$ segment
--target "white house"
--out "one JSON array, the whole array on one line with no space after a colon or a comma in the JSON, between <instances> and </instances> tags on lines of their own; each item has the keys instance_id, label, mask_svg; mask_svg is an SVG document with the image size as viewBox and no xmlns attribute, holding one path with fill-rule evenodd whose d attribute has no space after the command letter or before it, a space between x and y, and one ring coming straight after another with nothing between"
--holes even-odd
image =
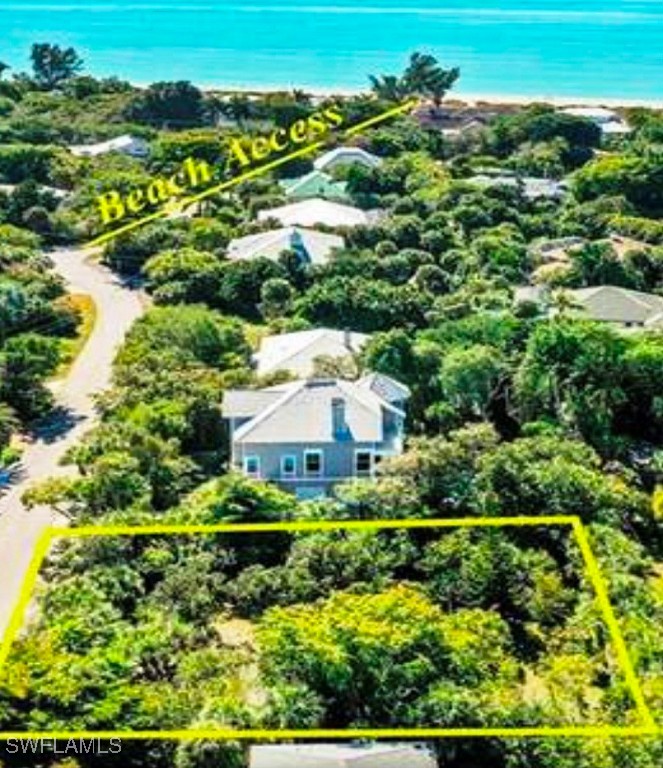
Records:
<instances>
[{"instance_id":1,"label":"white house","mask_svg":"<svg viewBox=\"0 0 663 768\"><path fill-rule=\"evenodd\" d=\"M263 210L258 213L258 219L262 221L273 219L278 220L285 226L313 227L321 224L333 227L352 227L362 225L369 225L377 222L382 215L382 211L375 210L365 211L358 208L329 201L318 198L314 198L271 209Z\"/></svg>"},{"instance_id":2,"label":"white house","mask_svg":"<svg viewBox=\"0 0 663 768\"><path fill-rule=\"evenodd\" d=\"M339 236L301 227L290 226L235 239L228 244L227 257L232 260L248 260L262 257L275 260L286 250L293 251L299 255L302 263L309 264L323 264L327 262L335 249L342 249L345 244L344 239Z\"/></svg>"},{"instance_id":3,"label":"white house","mask_svg":"<svg viewBox=\"0 0 663 768\"><path fill-rule=\"evenodd\" d=\"M632 128L626 123L616 111L604 107L580 106L564 107L559 111L565 114L583 118L589 120L599 127L604 137L608 137L612 135L623 135L632 132Z\"/></svg>"},{"instance_id":4,"label":"white house","mask_svg":"<svg viewBox=\"0 0 663 768\"><path fill-rule=\"evenodd\" d=\"M603 125L615 121L620 120L618 113L613 110L599 106L567 106L559 109L561 113L586 119L591 121L598 125Z\"/></svg>"},{"instance_id":5,"label":"white house","mask_svg":"<svg viewBox=\"0 0 663 768\"><path fill-rule=\"evenodd\" d=\"M149 147L148 142L141 138L135 137L128 135L123 135L113 139L95 144L70 146L69 149L74 155L81 157L96 157L115 152L138 158L146 157L149 153Z\"/></svg>"},{"instance_id":6,"label":"white house","mask_svg":"<svg viewBox=\"0 0 663 768\"><path fill-rule=\"evenodd\" d=\"M39 191L43 193L47 193L51 195L56 199L60 201L70 197L73 193L70 191L46 185L39 185ZM19 185L15 184L0 184L0 192L10 195L14 192Z\"/></svg>"},{"instance_id":7,"label":"white house","mask_svg":"<svg viewBox=\"0 0 663 768\"><path fill-rule=\"evenodd\" d=\"M254 357L257 372L262 375L278 370L287 370L302 378L313 375L315 360L321 357L344 358L356 356L369 339L369 335L325 328L316 329L269 336L262 339L259 350Z\"/></svg>"},{"instance_id":8,"label":"white house","mask_svg":"<svg viewBox=\"0 0 663 768\"><path fill-rule=\"evenodd\" d=\"M509 173L492 174L488 173L481 173L467 179L469 182L481 187L505 186L521 190L525 198L529 200L534 200L542 198L554 200L559 200L569 192L567 182L539 177L519 176Z\"/></svg>"},{"instance_id":9,"label":"white house","mask_svg":"<svg viewBox=\"0 0 663 768\"><path fill-rule=\"evenodd\" d=\"M250 768L437 768L437 762L431 751L423 745L395 743L375 744L354 743L346 744L321 744L274 745L252 746L250 754Z\"/></svg>"},{"instance_id":10,"label":"white house","mask_svg":"<svg viewBox=\"0 0 663 768\"><path fill-rule=\"evenodd\" d=\"M375 168L382 164L382 159L375 155L359 147L347 146L342 146L328 151L314 161L315 170L328 172L338 167L356 164L369 168Z\"/></svg>"},{"instance_id":11,"label":"white house","mask_svg":"<svg viewBox=\"0 0 663 768\"><path fill-rule=\"evenodd\" d=\"M228 420L230 429L232 465L248 477L274 482L291 491L300 498L314 498L327 495L336 483L353 478L372 478L382 458L400 454L403 449L405 405L410 393L407 387L381 374L372 374L354 382L341 379L316 379L300 380L258 390L226 390L223 402L223 416Z\"/></svg>"}]
</instances>

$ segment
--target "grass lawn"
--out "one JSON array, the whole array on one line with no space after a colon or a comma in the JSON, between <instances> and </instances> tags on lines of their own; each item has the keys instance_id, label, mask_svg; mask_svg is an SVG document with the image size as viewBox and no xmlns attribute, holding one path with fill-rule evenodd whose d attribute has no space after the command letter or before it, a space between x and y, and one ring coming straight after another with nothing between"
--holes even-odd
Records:
<instances>
[{"instance_id":1,"label":"grass lawn","mask_svg":"<svg viewBox=\"0 0 663 768\"><path fill-rule=\"evenodd\" d=\"M62 340L61 361L53 377L56 381L66 377L74 362L86 343L95 325L97 312L96 307L91 297L86 294L70 294L63 299L67 306L74 308L79 313L80 319L75 338Z\"/></svg>"}]
</instances>

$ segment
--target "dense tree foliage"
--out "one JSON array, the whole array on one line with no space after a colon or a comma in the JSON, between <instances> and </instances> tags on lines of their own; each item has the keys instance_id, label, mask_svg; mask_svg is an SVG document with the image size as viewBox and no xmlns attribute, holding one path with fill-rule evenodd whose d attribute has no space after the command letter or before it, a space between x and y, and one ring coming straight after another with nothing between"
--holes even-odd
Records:
<instances>
[{"instance_id":1,"label":"dense tree foliage","mask_svg":"<svg viewBox=\"0 0 663 768\"><path fill-rule=\"evenodd\" d=\"M18 455L10 446L12 434L20 425L27 426L37 418L46 414L52 405L52 396L44 381L56 370L64 350L63 340L75 333L78 317L73 307L62 301L64 290L61 280L53 274L48 258L39 252L39 240L35 235L7 224L0 227L0 468L12 462Z\"/></svg>"}]
</instances>

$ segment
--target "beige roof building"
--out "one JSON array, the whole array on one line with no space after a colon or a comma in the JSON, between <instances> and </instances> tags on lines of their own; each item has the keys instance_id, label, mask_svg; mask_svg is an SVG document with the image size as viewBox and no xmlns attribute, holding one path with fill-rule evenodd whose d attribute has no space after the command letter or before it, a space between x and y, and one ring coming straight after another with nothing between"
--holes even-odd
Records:
<instances>
[{"instance_id":1,"label":"beige roof building","mask_svg":"<svg viewBox=\"0 0 663 768\"><path fill-rule=\"evenodd\" d=\"M584 312L593 319L608 322L617 323L626 327L663 328L663 297L653 294L635 291L615 286L604 285L568 291L575 301L579 304Z\"/></svg>"},{"instance_id":2,"label":"beige roof building","mask_svg":"<svg viewBox=\"0 0 663 768\"><path fill-rule=\"evenodd\" d=\"M259 350L254 357L258 373L262 375L278 370L287 370L302 378L310 377L314 370L315 360L320 357L345 358L357 355L370 337L368 335L325 328L297 332L265 337L262 341Z\"/></svg>"},{"instance_id":3,"label":"beige roof building","mask_svg":"<svg viewBox=\"0 0 663 768\"><path fill-rule=\"evenodd\" d=\"M616 286L603 285L577 289L568 289L563 291L571 300L576 312L594 320L612 323L628 328L663 329L663 296L636 291ZM545 287L529 285L516 288L514 296L515 303L533 302L539 304L550 305L551 291ZM555 312L551 306L550 312Z\"/></svg>"}]
</instances>

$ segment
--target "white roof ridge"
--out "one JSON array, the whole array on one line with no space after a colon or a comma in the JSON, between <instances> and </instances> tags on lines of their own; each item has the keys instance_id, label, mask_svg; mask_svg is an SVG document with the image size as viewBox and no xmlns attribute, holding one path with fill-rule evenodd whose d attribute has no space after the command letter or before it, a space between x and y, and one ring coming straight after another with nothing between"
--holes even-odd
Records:
<instances>
[{"instance_id":1,"label":"white roof ridge","mask_svg":"<svg viewBox=\"0 0 663 768\"><path fill-rule=\"evenodd\" d=\"M348 144L344 144L339 146L331 148L324 153L321 157L337 154L344 152L350 152L362 154L371 156L378 157L378 156L363 148L355 145Z\"/></svg>"},{"instance_id":2,"label":"white roof ridge","mask_svg":"<svg viewBox=\"0 0 663 768\"><path fill-rule=\"evenodd\" d=\"M264 239L258 242L254 246L254 250L250 252L254 254L256 250L260 250L261 248L265 248L278 243L283 238L291 234L290 230L294 228L291 227L283 227L276 230L269 230L263 233L257 233L264 236Z\"/></svg>"},{"instance_id":3,"label":"white roof ridge","mask_svg":"<svg viewBox=\"0 0 663 768\"><path fill-rule=\"evenodd\" d=\"M259 413L238 429L234 434L233 440L239 440L243 439L261 423L274 412L283 405L306 386L306 380L299 380L292 382L292 387L283 393L284 394L268 407Z\"/></svg>"},{"instance_id":4,"label":"white roof ridge","mask_svg":"<svg viewBox=\"0 0 663 768\"><path fill-rule=\"evenodd\" d=\"M291 350L287 357L284 357L278 364L285 363L304 351L309 348L319 340L325 332L325 329L305 329L299 333L307 333L311 335L306 338L301 346L295 350Z\"/></svg>"},{"instance_id":5,"label":"white roof ridge","mask_svg":"<svg viewBox=\"0 0 663 768\"><path fill-rule=\"evenodd\" d=\"M248 235L230 242L235 242L251 238L248 249L243 253L254 256L261 251L279 243L281 239L289 238L296 233L301 235L302 239L312 231L318 234L327 234L325 233L318 233L317 230L309 229L295 225L290 225ZM303 235L299 233L303 229Z\"/></svg>"},{"instance_id":6,"label":"white roof ridge","mask_svg":"<svg viewBox=\"0 0 663 768\"><path fill-rule=\"evenodd\" d=\"M288 362L319 344L328 341L333 344L341 344L349 354L357 354L368 336L351 330L343 330L322 326L268 336L263 339L261 347L256 354L256 358L265 366L267 370L288 368ZM349 334L349 345L345 343L346 339L346 333Z\"/></svg>"}]
</instances>

